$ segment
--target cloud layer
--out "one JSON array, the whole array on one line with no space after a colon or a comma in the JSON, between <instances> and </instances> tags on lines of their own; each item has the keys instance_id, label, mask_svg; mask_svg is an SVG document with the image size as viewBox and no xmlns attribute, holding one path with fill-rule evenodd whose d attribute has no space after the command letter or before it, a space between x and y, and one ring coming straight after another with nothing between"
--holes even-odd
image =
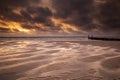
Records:
<instances>
[{"instance_id":1,"label":"cloud layer","mask_svg":"<svg viewBox=\"0 0 120 80\"><path fill-rule=\"evenodd\" d=\"M120 1L118 0L23 0L17 0L13 1L7 0L1 0L0 5L0 33L29 33L33 34L35 33L40 35L43 34L87 34L105 34L118 35L119 33L120 27Z\"/></svg>"},{"instance_id":2,"label":"cloud layer","mask_svg":"<svg viewBox=\"0 0 120 80\"><path fill-rule=\"evenodd\" d=\"M102 25L101 28L104 32L113 33L120 34L120 0L109 0L103 5L102 5L98 8L99 10L99 14L98 19Z\"/></svg>"}]
</instances>

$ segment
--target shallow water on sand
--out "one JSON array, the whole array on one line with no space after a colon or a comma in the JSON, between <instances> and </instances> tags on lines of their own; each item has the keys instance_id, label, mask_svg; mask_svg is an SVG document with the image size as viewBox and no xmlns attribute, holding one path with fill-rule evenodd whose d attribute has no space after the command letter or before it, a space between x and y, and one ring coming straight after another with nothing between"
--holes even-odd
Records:
<instances>
[{"instance_id":1,"label":"shallow water on sand","mask_svg":"<svg viewBox=\"0 0 120 80\"><path fill-rule=\"evenodd\" d=\"M32 40L16 39L18 40L12 39L10 40L6 39L2 39L4 40L0 40L0 80L120 80L120 52L119 50L120 46L120 42L112 42L92 41L82 41L76 42L64 41L60 42L56 41L44 41L38 40L36 39ZM115 45L115 47L112 46Z\"/></svg>"}]
</instances>

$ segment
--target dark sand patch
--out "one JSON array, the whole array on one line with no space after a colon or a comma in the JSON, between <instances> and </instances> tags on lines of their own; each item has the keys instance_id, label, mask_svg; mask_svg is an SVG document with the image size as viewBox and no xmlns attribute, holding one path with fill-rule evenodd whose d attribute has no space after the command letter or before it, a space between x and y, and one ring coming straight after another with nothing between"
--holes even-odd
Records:
<instances>
[{"instance_id":1,"label":"dark sand patch","mask_svg":"<svg viewBox=\"0 0 120 80\"><path fill-rule=\"evenodd\" d=\"M101 67L100 65L99 71L100 75L101 75L105 77L105 80L120 80L120 56L116 57L108 58L104 60L101 62Z\"/></svg>"},{"instance_id":2,"label":"dark sand patch","mask_svg":"<svg viewBox=\"0 0 120 80\"><path fill-rule=\"evenodd\" d=\"M115 57L105 60L101 63L102 67L107 69L114 70L119 70L120 68L120 57Z\"/></svg>"},{"instance_id":3,"label":"dark sand patch","mask_svg":"<svg viewBox=\"0 0 120 80\"><path fill-rule=\"evenodd\" d=\"M24 76L22 74L20 75L16 73L18 72L12 72L12 70L9 74L9 72L1 74L0 75L0 80L15 80L19 77Z\"/></svg>"}]
</instances>

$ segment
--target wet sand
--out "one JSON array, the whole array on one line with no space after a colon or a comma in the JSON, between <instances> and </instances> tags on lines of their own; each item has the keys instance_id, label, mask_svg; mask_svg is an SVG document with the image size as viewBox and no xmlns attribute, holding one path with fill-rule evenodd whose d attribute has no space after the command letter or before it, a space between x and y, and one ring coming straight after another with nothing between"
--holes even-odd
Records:
<instances>
[{"instance_id":1,"label":"wet sand","mask_svg":"<svg viewBox=\"0 0 120 80\"><path fill-rule=\"evenodd\" d=\"M120 80L120 42L110 41L49 41L31 40L0 40L0 80Z\"/></svg>"}]
</instances>

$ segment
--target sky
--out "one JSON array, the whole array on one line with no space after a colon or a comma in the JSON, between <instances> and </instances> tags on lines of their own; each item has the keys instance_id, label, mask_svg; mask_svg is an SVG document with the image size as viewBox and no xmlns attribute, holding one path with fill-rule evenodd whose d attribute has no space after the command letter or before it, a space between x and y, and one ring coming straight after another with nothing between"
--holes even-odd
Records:
<instances>
[{"instance_id":1,"label":"sky","mask_svg":"<svg viewBox=\"0 0 120 80\"><path fill-rule=\"evenodd\" d=\"M86 35L90 34L95 35L111 35L116 36L120 34L120 0L0 0L0 36L28 36L51 35Z\"/></svg>"}]
</instances>

